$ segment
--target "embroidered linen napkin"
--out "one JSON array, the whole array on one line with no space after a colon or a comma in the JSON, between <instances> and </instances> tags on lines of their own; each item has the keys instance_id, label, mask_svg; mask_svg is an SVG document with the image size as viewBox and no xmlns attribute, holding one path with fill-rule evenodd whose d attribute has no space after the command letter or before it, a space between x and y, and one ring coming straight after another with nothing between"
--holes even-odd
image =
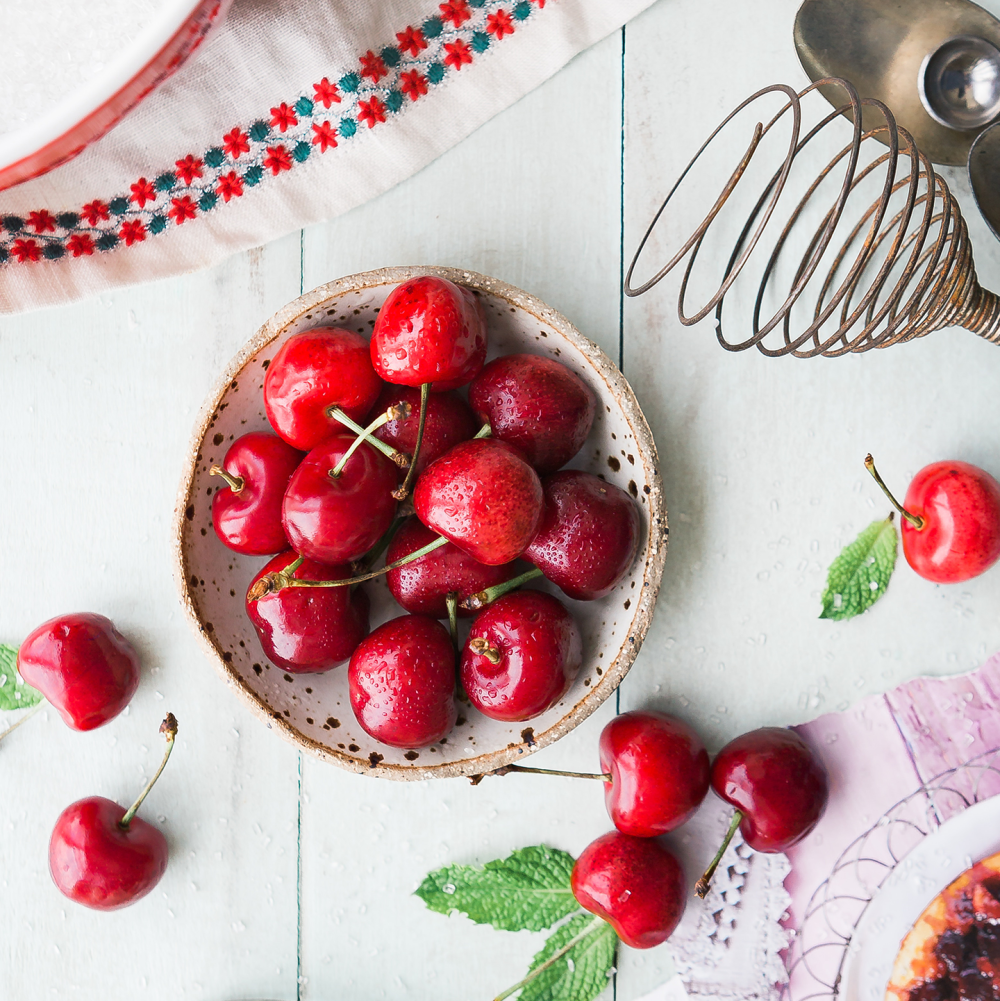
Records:
<instances>
[{"instance_id":1,"label":"embroidered linen napkin","mask_svg":"<svg viewBox=\"0 0 1000 1001\"><path fill-rule=\"evenodd\" d=\"M0 193L0 312L16 312L62 302L118 286L193 270L316 221L341 214L406 179L554 73L569 60L651 4L652 0L357 0L280 4L263 0L236 0L223 27L174 75L106 135L73 160L43 176Z\"/></svg>"}]
</instances>

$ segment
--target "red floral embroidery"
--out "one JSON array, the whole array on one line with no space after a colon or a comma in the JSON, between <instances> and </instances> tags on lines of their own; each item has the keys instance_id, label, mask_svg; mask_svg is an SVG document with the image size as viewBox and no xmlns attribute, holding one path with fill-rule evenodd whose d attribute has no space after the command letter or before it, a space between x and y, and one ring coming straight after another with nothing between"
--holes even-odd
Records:
<instances>
[{"instance_id":1,"label":"red floral embroidery","mask_svg":"<svg viewBox=\"0 0 1000 1001\"><path fill-rule=\"evenodd\" d=\"M535 2L538 6L540 8L544 8L545 6L546 0L532 0L532 2Z\"/></svg>"},{"instance_id":2,"label":"red floral embroidery","mask_svg":"<svg viewBox=\"0 0 1000 1001\"><path fill-rule=\"evenodd\" d=\"M403 94L409 96L414 102L421 96L427 93L428 89L428 81L419 71L414 69L400 74L400 88Z\"/></svg>"},{"instance_id":3,"label":"red floral embroidery","mask_svg":"<svg viewBox=\"0 0 1000 1001\"><path fill-rule=\"evenodd\" d=\"M109 217L109 211L108 206L99 200L94 201L86 204L82 207L82 215L92 227L97 225L99 221L107 220Z\"/></svg>"},{"instance_id":4,"label":"red floral embroidery","mask_svg":"<svg viewBox=\"0 0 1000 1001\"><path fill-rule=\"evenodd\" d=\"M131 247L134 243L143 241L146 237L146 231L142 221L137 219L124 221L119 233L120 238L124 240L127 246Z\"/></svg>"},{"instance_id":5,"label":"red floral embroidery","mask_svg":"<svg viewBox=\"0 0 1000 1001\"><path fill-rule=\"evenodd\" d=\"M27 261L35 262L39 260L41 256L41 250L35 240L31 239L18 239L13 244L10 249L11 254L15 256L19 262L23 263Z\"/></svg>"},{"instance_id":6,"label":"red floral embroidery","mask_svg":"<svg viewBox=\"0 0 1000 1001\"><path fill-rule=\"evenodd\" d=\"M328 148L335 147L338 145L336 141L337 129L328 121L320 123L315 123L311 126L314 133L312 144L316 145L320 145L321 152L326 152Z\"/></svg>"},{"instance_id":7,"label":"red floral embroidery","mask_svg":"<svg viewBox=\"0 0 1000 1001\"><path fill-rule=\"evenodd\" d=\"M367 123L369 128L373 128L375 124L384 122L386 121L385 106L377 96L374 96L368 101L363 100L359 101L359 110L358 115L359 119Z\"/></svg>"},{"instance_id":8,"label":"red floral embroidery","mask_svg":"<svg viewBox=\"0 0 1000 1001\"><path fill-rule=\"evenodd\" d=\"M56 219L48 211L44 210L30 212L27 225L35 229L36 234L40 234L44 232L54 232Z\"/></svg>"},{"instance_id":9,"label":"red floral embroidery","mask_svg":"<svg viewBox=\"0 0 1000 1001\"><path fill-rule=\"evenodd\" d=\"M452 25L457 28L471 17L471 13L468 7L466 0L446 0L446 2L440 4L440 8L442 18L447 21L451 21Z\"/></svg>"},{"instance_id":10,"label":"red floral embroidery","mask_svg":"<svg viewBox=\"0 0 1000 1001\"><path fill-rule=\"evenodd\" d=\"M341 99L337 87L325 77L319 83L313 84L316 103L322 103L325 108L329 108L332 103L340 103Z\"/></svg>"},{"instance_id":11,"label":"red floral embroidery","mask_svg":"<svg viewBox=\"0 0 1000 1001\"><path fill-rule=\"evenodd\" d=\"M180 198L172 198L172 207L167 214L174 220L177 225L183 224L186 220L195 218L197 210L196 202L189 196L186 195Z\"/></svg>"},{"instance_id":12,"label":"red floral embroidery","mask_svg":"<svg viewBox=\"0 0 1000 1001\"><path fill-rule=\"evenodd\" d=\"M298 121L293 108L283 101L276 107L270 109L272 117L270 121L271 126L278 129L283 133L290 127L297 125Z\"/></svg>"},{"instance_id":13,"label":"red floral embroidery","mask_svg":"<svg viewBox=\"0 0 1000 1001\"><path fill-rule=\"evenodd\" d=\"M140 208L144 207L146 203L155 201L157 196L154 185L144 177L131 185L131 193L130 200L136 203Z\"/></svg>"},{"instance_id":14,"label":"red floral embroidery","mask_svg":"<svg viewBox=\"0 0 1000 1001\"><path fill-rule=\"evenodd\" d=\"M422 49L427 48L427 43L421 30L408 26L404 32L397 32L396 35L399 49L412 57L416 57Z\"/></svg>"},{"instance_id":15,"label":"red floral embroidery","mask_svg":"<svg viewBox=\"0 0 1000 1001\"><path fill-rule=\"evenodd\" d=\"M94 254L94 243L92 237L87 234L72 234L66 243L67 249L71 251L74 258Z\"/></svg>"},{"instance_id":16,"label":"red floral embroidery","mask_svg":"<svg viewBox=\"0 0 1000 1001\"><path fill-rule=\"evenodd\" d=\"M203 175L203 160L192 155L188 154L184 159L175 161L177 172L186 185L191 185L195 178L201 178Z\"/></svg>"},{"instance_id":17,"label":"red floral embroidery","mask_svg":"<svg viewBox=\"0 0 1000 1001\"><path fill-rule=\"evenodd\" d=\"M290 155L286 149L280 145L267 148L267 155L263 161L263 165L270 170L275 177L282 171L291 169L291 160Z\"/></svg>"},{"instance_id":18,"label":"red floral embroidery","mask_svg":"<svg viewBox=\"0 0 1000 1001\"><path fill-rule=\"evenodd\" d=\"M237 159L244 153L249 152L249 146L248 135L237 127L223 137L223 144L226 154L233 159Z\"/></svg>"},{"instance_id":19,"label":"red floral embroidery","mask_svg":"<svg viewBox=\"0 0 1000 1001\"><path fill-rule=\"evenodd\" d=\"M472 54L469 45L460 39L450 43L446 43L444 47L448 54L443 61L448 65L459 70L463 64L467 64L472 62Z\"/></svg>"},{"instance_id":20,"label":"red floral embroidery","mask_svg":"<svg viewBox=\"0 0 1000 1001\"><path fill-rule=\"evenodd\" d=\"M360 61L362 66L362 76L371 78L373 82L377 83L379 79L387 75L387 70L381 57L377 55L370 49L366 54L360 57Z\"/></svg>"},{"instance_id":21,"label":"red floral embroidery","mask_svg":"<svg viewBox=\"0 0 1000 1001\"><path fill-rule=\"evenodd\" d=\"M227 204L231 198L242 196L244 190L242 178L233 170L227 174L220 176L218 180L217 191Z\"/></svg>"},{"instance_id":22,"label":"red floral embroidery","mask_svg":"<svg viewBox=\"0 0 1000 1001\"><path fill-rule=\"evenodd\" d=\"M515 28L510 14L506 11L502 9L488 15L486 27L488 32L494 35L498 40L503 38L506 35L514 33Z\"/></svg>"}]
</instances>

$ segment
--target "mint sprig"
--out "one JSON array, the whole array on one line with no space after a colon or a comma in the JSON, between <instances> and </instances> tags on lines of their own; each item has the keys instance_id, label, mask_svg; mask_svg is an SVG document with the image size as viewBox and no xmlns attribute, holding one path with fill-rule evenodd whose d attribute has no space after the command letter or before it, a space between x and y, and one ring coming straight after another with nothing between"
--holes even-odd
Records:
<instances>
[{"instance_id":1,"label":"mint sprig","mask_svg":"<svg viewBox=\"0 0 1000 1001\"><path fill-rule=\"evenodd\" d=\"M575 859L567 853L541 845L516 850L508 858L487 863L481 868L464 865L447 866L429 874L415 893L433 910L446 915L458 910L474 921L510 931L538 931L557 925L535 957L525 978L493 999L500 1001L519 993L519 1001L592 1001L607 988L614 964L619 939L609 923L582 910L572 894L570 879Z\"/></svg>"},{"instance_id":2,"label":"mint sprig","mask_svg":"<svg viewBox=\"0 0 1000 1001\"><path fill-rule=\"evenodd\" d=\"M41 693L21 680L17 672L17 649L6 644L0 644L0 710L6 711L31 708L43 700Z\"/></svg>"},{"instance_id":3,"label":"mint sprig","mask_svg":"<svg viewBox=\"0 0 1000 1001\"><path fill-rule=\"evenodd\" d=\"M845 547L829 568L826 587L821 598L823 607L820 617L835 620L848 619L864 612L884 594L896 563L898 544L898 534L894 522L894 516L891 512L887 519L875 521L862 531L854 541Z\"/></svg>"}]
</instances>

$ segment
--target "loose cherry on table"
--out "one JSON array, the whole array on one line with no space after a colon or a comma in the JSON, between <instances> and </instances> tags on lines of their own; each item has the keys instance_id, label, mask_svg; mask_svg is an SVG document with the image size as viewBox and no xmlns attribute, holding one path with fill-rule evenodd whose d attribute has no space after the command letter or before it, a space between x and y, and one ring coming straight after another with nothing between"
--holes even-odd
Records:
<instances>
[{"instance_id":1,"label":"loose cherry on table","mask_svg":"<svg viewBox=\"0 0 1000 1001\"><path fill-rule=\"evenodd\" d=\"M533 563L569 597L580 600L591 600L607 596L627 573L635 558L639 542L640 522L638 507L627 493L589 473L576 470L562 470L543 479L544 506L539 529L524 552L524 558Z\"/></svg>"},{"instance_id":2,"label":"loose cherry on table","mask_svg":"<svg viewBox=\"0 0 1000 1001\"><path fill-rule=\"evenodd\" d=\"M536 590L524 590L503 595L489 605L474 621L462 653L460 669L461 681L470 701L486 716L503 721L525 721L543 713L563 696L578 673L582 662L582 641L580 631L571 615L557 599Z\"/></svg>"},{"instance_id":3,"label":"loose cherry on table","mask_svg":"<svg viewBox=\"0 0 1000 1001\"><path fill-rule=\"evenodd\" d=\"M369 598L362 588L308 588L290 587L253 599L258 582L269 574L284 571L299 558L294 551L288 550L269 561L255 576L248 589L246 611L257 633L265 656L274 664L292 673L313 673L326 671L348 660L369 629ZM328 565L302 559L294 571L296 579L318 581L335 580L352 576L349 564Z\"/></svg>"},{"instance_id":4,"label":"loose cherry on table","mask_svg":"<svg viewBox=\"0 0 1000 1001\"><path fill-rule=\"evenodd\" d=\"M264 385L264 402L268 419L279 436L296 449L308 452L334 432L343 430L342 424L331 416L331 408L339 407L355 422L364 419L371 409L383 385L372 365L368 342L360 334L340 328L322 326L292 335L278 350L267 369Z\"/></svg>"},{"instance_id":5,"label":"loose cherry on table","mask_svg":"<svg viewBox=\"0 0 1000 1001\"><path fill-rule=\"evenodd\" d=\"M455 689L455 652L449 632L437 620L421 615L406 615L391 620L378 627L358 646L351 658L349 670L349 689L351 705L359 724L370 736L393 747L417 749L429 746L447 735L456 722Z\"/></svg>"},{"instance_id":6,"label":"loose cherry on table","mask_svg":"<svg viewBox=\"0 0 1000 1001\"><path fill-rule=\"evenodd\" d=\"M305 455L274 434L263 432L251 432L236 439L228 449L222 463L211 467L209 474L222 477L226 484L212 498L212 524L220 540L231 549L245 555L270 555L281 551L288 545L281 519L283 498L289 479Z\"/></svg>"},{"instance_id":7,"label":"loose cherry on table","mask_svg":"<svg viewBox=\"0 0 1000 1001\"><path fill-rule=\"evenodd\" d=\"M129 703L139 684L139 660L136 651L105 616L92 613L76 613L56 617L37 627L21 644L17 658L17 668L24 681L38 690L58 711L68 726L75 730L86 731L100 726L117 716Z\"/></svg>"},{"instance_id":8,"label":"loose cherry on table","mask_svg":"<svg viewBox=\"0 0 1000 1001\"><path fill-rule=\"evenodd\" d=\"M571 882L573 894L582 907L609 922L625 945L638 949L651 948L664 942L675 930L684 912L687 894L683 870L674 856L652 838L636 838L614 830L590 843L577 860L572 871Z\"/></svg>"},{"instance_id":9,"label":"loose cherry on table","mask_svg":"<svg viewBox=\"0 0 1000 1001\"><path fill-rule=\"evenodd\" d=\"M480 562L489 565L506 564L522 554L535 534L542 514L543 491L537 475L514 447L490 438L477 438L457 445L431 465L418 480L413 498L416 512L422 522Z\"/></svg>"},{"instance_id":10,"label":"loose cherry on table","mask_svg":"<svg viewBox=\"0 0 1000 1001\"><path fill-rule=\"evenodd\" d=\"M718 853L696 886L696 894L705 897L715 870L738 826L749 847L764 853L782 853L813 831L825 808L829 792L829 779L822 761L806 741L791 729L766 727L741 735L725 745L713 761L711 779L712 790L736 809L729 830Z\"/></svg>"},{"instance_id":11,"label":"loose cherry on table","mask_svg":"<svg viewBox=\"0 0 1000 1001\"><path fill-rule=\"evenodd\" d=\"M165 872L169 853L166 839L159 829L134 815L165 767L173 747L177 729L176 719L168 713L160 728L167 741L167 749L161 765L135 802L127 811L115 802L99 796L92 796L73 803L61 813L54 826L49 845L49 863L51 876L58 889L70 899L94 909L111 910L121 908L143 897L153 889Z\"/></svg>"},{"instance_id":12,"label":"loose cherry on table","mask_svg":"<svg viewBox=\"0 0 1000 1001\"><path fill-rule=\"evenodd\" d=\"M867 455L865 465L902 516L902 546L907 562L921 577L939 583L956 583L975 577L991 567L1000 557L1000 484L987 472L971 464L958 461L935 462L921 469L910 483L902 505L895 500L876 470L871 455Z\"/></svg>"},{"instance_id":13,"label":"loose cherry on table","mask_svg":"<svg viewBox=\"0 0 1000 1001\"><path fill-rule=\"evenodd\" d=\"M509 354L493 359L476 377L469 389L469 402L481 420L489 424L495 437L517 446L531 465L542 475L560 468L578 452L590 432L596 408L596 397L584 381L564 365L552 359L528 354Z\"/></svg>"},{"instance_id":14,"label":"loose cherry on table","mask_svg":"<svg viewBox=\"0 0 1000 1001\"><path fill-rule=\"evenodd\" d=\"M296 552L319 563L335 564L355 560L370 550L389 527L397 507L392 493L398 483L396 466L365 441L348 434L335 434L313 449L299 465L289 481L283 501L283 526L289 542Z\"/></svg>"}]
</instances>

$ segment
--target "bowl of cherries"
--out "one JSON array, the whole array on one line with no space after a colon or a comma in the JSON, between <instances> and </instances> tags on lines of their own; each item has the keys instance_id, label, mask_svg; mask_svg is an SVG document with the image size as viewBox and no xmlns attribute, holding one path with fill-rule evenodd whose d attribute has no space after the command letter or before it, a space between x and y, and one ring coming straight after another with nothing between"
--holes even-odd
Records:
<instances>
[{"instance_id":1,"label":"bowl of cherries","mask_svg":"<svg viewBox=\"0 0 1000 1001\"><path fill-rule=\"evenodd\" d=\"M232 361L207 401L196 425L175 511L175 571L185 611L225 679L267 724L307 751L355 772L398 779L478 775L509 764L561 737L597 708L619 685L639 650L651 618L665 557L667 526L655 444L633 392L613 362L559 314L525 292L485 276L450 268L389 268L339 279L307 293L272 316Z\"/></svg>"}]
</instances>

